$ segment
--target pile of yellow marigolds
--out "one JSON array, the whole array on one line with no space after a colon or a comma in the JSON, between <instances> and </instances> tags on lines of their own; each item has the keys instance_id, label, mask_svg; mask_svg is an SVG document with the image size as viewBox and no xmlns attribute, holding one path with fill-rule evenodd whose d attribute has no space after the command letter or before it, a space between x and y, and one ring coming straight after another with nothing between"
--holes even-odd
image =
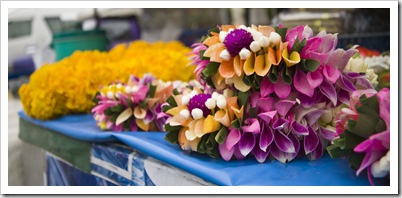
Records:
<instances>
[{"instance_id":1,"label":"pile of yellow marigolds","mask_svg":"<svg viewBox=\"0 0 402 198\"><path fill-rule=\"evenodd\" d=\"M108 52L90 51L76 51L70 56L56 63L43 65L31 75L29 83L21 86L19 92L24 111L31 117L44 120L55 118L63 115L77 113L89 113L91 109L95 104L92 100L98 90L103 86L113 82L126 82L131 74L141 78L145 73L151 73L157 78L166 81L172 81L176 80L187 81L194 79L194 65L188 66L190 62L187 56L191 49L176 41L168 42L160 42L150 43L143 41L135 41L128 45L122 44L116 46Z\"/></svg>"}]
</instances>

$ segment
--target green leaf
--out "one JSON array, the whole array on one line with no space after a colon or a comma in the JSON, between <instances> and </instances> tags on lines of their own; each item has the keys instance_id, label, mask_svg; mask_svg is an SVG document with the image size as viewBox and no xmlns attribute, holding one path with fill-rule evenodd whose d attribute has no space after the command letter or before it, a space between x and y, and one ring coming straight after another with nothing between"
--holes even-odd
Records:
<instances>
[{"instance_id":1,"label":"green leaf","mask_svg":"<svg viewBox=\"0 0 402 198\"><path fill-rule=\"evenodd\" d=\"M262 81L262 77L258 75L255 74L254 77L254 82L253 83L255 88L259 91L261 82Z\"/></svg>"},{"instance_id":2,"label":"green leaf","mask_svg":"<svg viewBox=\"0 0 402 198\"><path fill-rule=\"evenodd\" d=\"M172 93L173 91L173 95L179 95L181 93L176 89L177 88L173 89Z\"/></svg>"},{"instance_id":3,"label":"green leaf","mask_svg":"<svg viewBox=\"0 0 402 198\"><path fill-rule=\"evenodd\" d=\"M162 107L162 112L166 113L167 111L173 108L174 108L174 107L167 105L166 105Z\"/></svg>"},{"instance_id":4,"label":"green leaf","mask_svg":"<svg viewBox=\"0 0 402 198\"><path fill-rule=\"evenodd\" d=\"M250 93L249 91L245 92L241 92L241 90L238 94L238 99L240 106L245 106L248 101L248 96L249 98Z\"/></svg>"},{"instance_id":5,"label":"green leaf","mask_svg":"<svg viewBox=\"0 0 402 198\"><path fill-rule=\"evenodd\" d=\"M345 138L340 138L333 140L335 146L339 147L341 149L345 149L346 143Z\"/></svg>"},{"instance_id":6,"label":"green leaf","mask_svg":"<svg viewBox=\"0 0 402 198\"><path fill-rule=\"evenodd\" d=\"M178 137L179 131L171 131L167 132L164 139L169 142L173 144L178 144Z\"/></svg>"},{"instance_id":7,"label":"green leaf","mask_svg":"<svg viewBox=\"0 0 402 198\"><path fill-rule=\"evenodd\" d=\"M126 98L125 101L128 106L129 107L133 109L134 107L134 105L130 98Z\"/></svg>"},{"instance_id":8,"label":"green leaf","mask_svg":"<svg viewBox=\"0 0 402 198\"><path fill-rule=\"evenodd\" d=\"M354 134L355 133L351 133L349 130L345 130L347 131L344 131L345 137L345 149L354 149L355 147L366 139Z\"/></svg>"},{"instance_id":9,"label":"green leaf","mask_svg":"<svg viewBox=\"0 0 402 198\"><path fill-rule=\"evenodd\" d=\"M209 38L206 36L202 36L200 40L201 43L203 43L205 39Z\"/></svg>"},{"instance_id":10,"label":"green leaf","mask_svg":"<svg viewBox=\"0 0 402 198\"><path fill-rule=\"evenodd\" d=\"M203 60L210 60L210 57L204 57L204 54L206 50L202 50L201 52L200 50L200 59Z\"/></svg>"},{"instance_id":11,"label":"green leaf","mask_svg":"<svg viewBox=\"0 0 402 198\"><path fill-rule=\"evenodd\" d=\"M334 158L338 158L340 157L349 155L350 151L351 150L345 150L340 148L335 145L331 145L326 148L326 149L330 156L330 157L334 159Z\"/></svg>"},{"instance_id":12,"label":"green leaf","mask_svg":"<svg viewBox=\"0 0 402 198\"><path fill-rule=\"evenodd\" d=\"M146 101L143 101L139 103L138 102L138 106L143 109L147 109L147 105Z\"/></svg>"},{"instance_id":13,"label":"green leaf","mask_svg":"<svg viewBox=\"0 0 402 198\"><path fill-rule=\"evenodd\" d=\"M117 119L117 118L119 115L119 113L115 113L111 115L109 119L112 123L115 123Z\"/></svg>"},{"instance_id":14,"label":"green leaf","mask_svg":"<svg viewBox=\"0 0 402 198\"><path fill-rule=\"evenodd\" d=\"M275 83L278 81L278 68L275 66L271 66L270 73L269 71L268 77L270 81L270 82Z\"/></svg>"},{"instance_id":15,"label":"green leaf","mask_svg":"<svg viewBox=\"0 0 402 198\"><path fill-rule=\"evenodd\" d=\"M274 27L276 32L277 33L281 36L282 42L285 42L285 38L287 30L287 28L280 28L276 26Z\"/></svg>"},{"instance_id":16,"label":"green leaf","mask_svg":"<svg viewBox=\"0 0 402 198\"><path fill-rule=\"evenodd\" d=\"M218 71L220 63L214 62L210 62L202 72L202 76L203 75L208 78L212 76Z\"/></svg>"},{"instance_id":17,"label":"green leaf","mask_svg":"<svg viewBox=\"0 0 402 198\"><path fill-rule=\"evenodd\" d=\"M133 116L129 118L129 119L124 122L123 123L123 129L126 130L130 130L131 123L134 121L134 117Z\"/></svg>"},{"instance_id":18,"label":"green leaf","mask_svg":"<svg viewBox=\"0 0 402 198\"><path fill-rule=\"evenodd\" d=\"M316 71L320 64L321 63L317 60L311 59L302 59L301 63L302 61L301 68L302 70L308 72L306 71L312 72Z\"/></svg>"},{"instance_id":19,"label":"green leaf","mask_svg":"<svg viewBox=\"0 0 402 198\"><path fill-rule=\"evenodd\" d=\"M216 142L215 138L217 134L216 131L215 133L211 133L211 134L207 140L206 142L206 146L208 150L212 150L213 149L217 142Z\"/></svg>"},{"instance_id":20,"label":"green leaf","mask_svg":"<svg viewBox=\"0 0 402 198\"><path fill-rule=\"evenodd\" d=\"M228 131L227 127L223 126L216 135L215 137L215 141L219 144L222 144L227 137L228 133Z\"/></svg>"},{"instance_id":21,"label":"green leaf","mask_svg":"<svg viewBox=\"0 0 402 198\"><path fill-rule=\"evenodd\" d=\"M247 86L251 86L252 85L252 81L251 81L249 76L245 75L244 75L242 79L242 80Z\"/></svg>"},{"instance_id":22,"label":"green leaf","mask_svg":"<svg viewBox=\"0 0 402 198\"><path fill-rule=\"evenodd\" d=\"M219 28L217 27L213 28L208 30L208 35L211 36L213 35L211 34L212 32L219 33Z\"/></svg>"},{"instance_id":23,"label":"green leaf","mask_svg":"<svg viewBox=\"0 0 402 198\"><path fill-rule=\"evenodd\" d=\"M204 154L206 151L207 150L206 145L206 141L208 140L209 136L207 133L206 135L202 136L200 141L197 146L197 152Z\"/></svg>"},{"instance_id":24,"label":"green leaf","mask_svg":"<svg viewBox=\"0 0 402 198\"><path fill-rule=\"evenodd\" d=\"M251 118L256 118L257 116L257 107L250 107L249 111L250 117Z\"/></svg>"},{"instance_id":25,"label":"green leaf","mask_svg":"<svg viewBox=\"0 0 402 198\"><path fill-rule=\"evenodd\" d=\"M214 147L211 149L207 149L206 152L208 155L214 158L216 158L220 156L219 152L219 148L215 146L216 147Z\"/></svg>"},{"instance_id":26,"label":"green leaf","mask_svg":"<svg viewBox=\"0 0 402 198\"><path fill-rule=\"evenodd\" d=\"M351 152L349 156L349 162L352 168L357 170L360 166L364 158L365 154L363 153L359 153Z\"/></svg>"},{"instance_id":27,"label":"green leaf","mask_svg":"<svg viewBox=\"0 0 402 198\"><path fill-rule=\"evenodd\" d=\"M241 126L239 119L236 119L231 122L231 126L237 129L239 129Z\"/></svg>"},{"instance_id":28,"label":"green leaf","mask_svg":"<svg viewBox=\"0 0 402 198\"><path fill-rule=\"evenodd\" d=\"M292 77L289 70L290 70L289 67L284 67L282 74L282 78L286 84L291 85L292 83Z\"/></svg>"},{"instance_id":29,"label":"green leaf","mask_svg":"<svg viewBox=\"0 0 402 198\"><path fill-rule=\"evenodd\" d=\"M386 126L385 122L381 119L378 119L380 120L377 122L376 129L377 134L378 133L386 130Z\"/></svg>"},{"instance_id":30,"label":"green leaf","mask_svg":"<svg viewBox=\"0 0 402 198\"><path fill-rule=\"evenodd\" d=\"M151 84L149 84L148 87L149 87L148 96L152 98L154 97L156 90L156 86L155 86Z\"/></svg>"},{"instance_id":31,"label":"green leaf","mask_svg":"<svg viewBox=\"0 0 402 198\"><path fill-rule=\"evenodd\" d=\"M119 104L117 105L116 105L112 107L110 107L111 111L115 113L121 113L124 109L125 111L125 108L123 104Z\"/></svg>"},{"instance_id":32,"label":"green leaf","mask_svg":"<svg viewBox=\"0 0 402 198\"><path fill-rule=\"evenodd\" d=\"M170 96L169 97L166 101L169 105L173 107L177 107L177 104L173 96L172 95Z\"/></svg>"},{"instance_id":33,"label":"green leaf","mask_svg":"<svg viewBox=\"0 0 402 198\"><path fill-rule=\"evenodd\" d=\"M290 50L289 54L294 51L295 51L299 53L300 53L305 46L306 44L306 38L305 38L300 42L298 38L296 38L296 40L293 45L291 51Z\"/></svg>"},{"instance_id":34,"label":"green leaf","mask_svg":"<svg viewBox=\"0 0 402 198\"><path fill-rule=\"evenodd\" d=\"M170 124L166 124L165 123L164 128L166 132L174 131L178 131L183 127L181 126L171 126Z\"/></svg>"},{"instance_id":35,"label":"green leaf","mask_svg":"<svg viewBox=\"0 0 402 198\"><path fill-rule=\"evenodd\" d=\"M98 90L92 100L95 104L99 104L98 103L101 99L98 98L99 95L101 95L99 91Z\"/></svg>"},{"instance_id":36,"label":"green leaf","mask_svg":"<svg viewBox=\"0 0 402 198\"><path fill-rule=\"evenodd\" d=\"M114 113L111 108L110 106L109 108L108 108L104 110L104 114L107 116L112 116Z\"/></svg>"}]
</instances>

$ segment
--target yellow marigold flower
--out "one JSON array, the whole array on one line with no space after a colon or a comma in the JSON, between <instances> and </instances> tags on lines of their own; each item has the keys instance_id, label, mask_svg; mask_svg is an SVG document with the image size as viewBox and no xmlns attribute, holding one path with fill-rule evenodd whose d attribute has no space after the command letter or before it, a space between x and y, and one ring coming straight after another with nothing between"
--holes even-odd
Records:
<instances>
[{"instance_id":1,"label":"yellow marigold flower","mask_svg":"<svg viewBox=\"0 0 402 198\"><path fill-rule=\"evenodd\" d=\"M157 78L166 81L172 81L176 80L187 81L194 79L194 65L187 66L190 62L186 55L192 50L178 41L166 42L161 42L150 43L143 41L135 41L128 45L122 44L116 46L108 52L92 51L76 51L70 56L56 63L44 65L30 76L30 82L21 86L19 93L25 112L32 117L44 120L54 118L63 115L73 113L89 113L94 104L92 100L95 94L100 88L113 82L126 82L131 73L140 78L146 73L151 73ZM124 89L115 88L111 89L114 95L117 91L124 92ZM106 94L108 90L103 90Z\"/></svg>"}]
</instances>

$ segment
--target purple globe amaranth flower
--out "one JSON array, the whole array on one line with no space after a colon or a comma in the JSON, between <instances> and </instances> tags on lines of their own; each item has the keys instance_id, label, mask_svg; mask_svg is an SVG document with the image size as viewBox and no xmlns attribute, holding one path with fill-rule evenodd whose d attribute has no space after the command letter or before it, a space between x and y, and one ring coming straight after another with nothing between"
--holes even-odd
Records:
<instances>
[{"instance_id":1,"label":"purple globe amaranth flower","mask_svg":"<svg viewBox=\"0 0 402 198\"><path fill-rule=\"evenodd\" d=\"M229 52L232 57L233 57L239 54L239 53L243 48L250 49L249 47L252 42L253 42L253 38L251 34L247 31L243 29L238 29L234 30L229 33L228 34L223 42L226 48Z\"/></svg>"},{"instance_id":2,"label":"purple globe amaranth flower","mask_svg":"<svg viewBox=\"0 0 402 198\"><path fill-rule=\"evenodd\" d=\"M202 110L203 112L203 116L206 117L211 113L211 110L206 107L205 102L212 96L209 94L199 94L194 96L190 99L190 100L187 106L188 106L189 111L192 112L193 109L198 108Z\"/></svg>"}]
</instances>

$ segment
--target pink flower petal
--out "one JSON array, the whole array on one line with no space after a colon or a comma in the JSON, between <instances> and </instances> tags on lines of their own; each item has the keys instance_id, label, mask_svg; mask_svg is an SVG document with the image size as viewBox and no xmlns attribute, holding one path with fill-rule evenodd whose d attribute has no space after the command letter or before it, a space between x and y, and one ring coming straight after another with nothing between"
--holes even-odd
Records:
<instances>
[{"instance_id":1,"label":"pink flower petal","mask_svg":"<svg viewBox=\"0 0 402 198\"><path fill-rule=\"evenodd\" d=\"M274 140L277 147L283 152L289 153L293 153L296 152L293 142L289 139L289 137L284 134L283 133L279 131L275 131Z\"/></svg>"},{"instance_id":2,"label":"pink flower petal","mask_svg":"<svg viewBox=\"0 0 402 198\"><path fill-rule=\"evenodd\" d=\"M332 141L337 136L336 131L333 131L326 128L320 126L319 131L320 135L325 139L329 141Z\"/></svg>"},{"instance_id":3,"label":"pink flower petal","mask_svg":"<svg viewBox=\"0 0 402 198\"><path fill-rule=\"evenodd\" d=\"M239 142L239 143L238 147L240 152L243 156L247 156L253 149L256 143L256 139L254 134L252 133L244 133L241 138Z\"/></svg>"},{"instance_id":4,"label":"pink flower petal","mask_svg":"<svg viewBox=\"0 0 402 198\"><path fill-rule=\"evenodd\" d=\"M280 101L276 103L275 108L280 116L286 116L289 111L294 105L296 102L297 101L287 100L280 100Z\"/></svg>"},{"instance_id":5,"label":"pink flower petal","mask_svg":"<svg viewBox=\"0 0 402 198\"><path fill-rule=\"evenodd\" d=\"M292 130L293 128L292 132L298 135L300 135L307 136L309 133L307 127L299 123L300 122L293 121L292 124Z\"/></svg>"},{"instance_id":6,"label":"pink flower petal","mask_svg":"<svg viewBox=\"0 0 402 198\"><path fill-rule=\"evenodd\" d=\"M274 90L277 96L282 99L283 98L285 98L289 96L291 90L291 86L285 83L282 78L281 75L278 75L278 79L277 83L274 84Z\"/></svg>"},{"instance_id":7,"label":"pink flower petal","mask_svg":"<svg viewBox=\"0 0 402 198\"><path fill-rule=\"evenodd\" d=\"M304 31L304 26L300 25L302 26L297 26L287 31L285 38L288 43L288 51L290 52L291 48L292 50L293 45L297 38L300 42L301 41L303 40L302 36Z\"/></svg>"},{"instance_id":8,"label":"pink flower petal","mask_svg":"<svg viewBox=\"0 0 402 198\"><path fill-rule=\"evenodd\" d=\"M273 86L274 84L270 82L271 81L267 78L263 78L261 82L260 88L261 96L261 97L265 97L273 93L274 92L274 88Z\"/></svg>"},{"instance_id":9,"label":"pink flower petal","mask_svg":"<svg viewBox=\"0 0 402 198\"><path fill-rule=\"evenodd\" d=\"M219 151L221 156L225 161L229 161L232 157L234 152L234 148L233 147L230 149L226 149L228 148L224 145L226 145L226 142L227 138L224 143L219 145Z\"/></svg>"},{"instance_id":10,"label":"pink flower petal","mask_svg":"<svg viewBox=\"0 0 402 198\"><path fill-rule=\"evenodd\" d=\"M254 147L253 151L252 152L255 157L256 160L260 163L266 162L265 161L268 156L270 152L270 148L268 147L265 152L258 147Z\"/></svg>"},{"instance_id":11,"label":"pink flower petal","mask_svg":"<svg viewBox=\"0 0 402 198\"><path fill-rule=\"evenodd\" d=\"M325 63L325 65L327 65L338 69L341 71L343 71L349 60L357 51L357 50L352 48L346 51L343 49L339 48L329 53L328 57Z\"/></svg>"},{"instance_id":12,"label":"pink flower petal","mask_svg":"<svg viewBox=\"0 0 402 198\"><path fill-rule=\"evenodd\" d=\"M274 136L272 128L268 126L263 126L263 129L260 135L259 142L259 148L263 151L267 151L267 149L272 142L273 142Z\"/></svg>"},{"instance_id":13,"label":"pink flower petal","mask_svg":"<svg viewBox=\"0 0 402 198\"><path fill-rule=\"evenodd\" d=\"M257 105L259 109L263 112L273 111L272 110L272 109L274 105L274 98L269 97L267 98L262 98L258 99L258 101Z\"/></svg>"},{"instance_id":14,"label":"pink flower petal","mask_svg":"<svg viewBox=\"0 0 402 198\"><path fill-rule=\"evenodd\" d=\"M278 118L280 119L275 120L272 126L273 129L277 130L281 130L288 126L289 122L288 120L283 118Z\"/></svg>"},{"instance_id":15,"label":"pink flower petal","mask_svg":"<svg viewBox=\"0 0 402 198\"><path fill-rule=\"evenodd\" d=\"M329 80L325 79L324 79L323 83L319 86L319 88L322 94L326 96L333 104L335 107L337 103L337 96L336 91L334 86Z\"/></svg>"},{"instance_id":16,"label":"pink flower petal","mask_svg":"<svg viewBox=\"0 0 402 198\"><path fill-rule=\"evenodd\" d=\"M238 143L241 137L241 133L238 129L232 128L228 135L226 140L225 143L224 143L227 149L227 150L231 150L234 146L235 145Z\"/></svg>"},{"instance_id":17,"label":"pink flower petal","mask_svg":"<svg viewBox=\"0 0 402 198\"><path fill-rule=\"evenodd\" d=\"M320 71L317 69L316 71L312 72L308 72L307 75L307 80L311 88L315 88L319 86L322 82L323 81L323 77Z\"/></svg>"},{"instance_id":18,"label":"pink flower petal","mask_svg":"<svg viewBox=\"0 0 402 198\"><path fill-rule=\"evenodd\" d=\"M276 109L275 111L266 112L258 114L258 117L262 119L265 123L265 125L271 124L270 123L271 121L277 113Z\"/></svg>"},{"instance_id":19,"label":"pink flower petal","mask_svg":"<svg viewBox=\"0 0 402 198\"><path fill-rule=\"evenodd\" d=\"M330 82L335 83L338 79L341 73L338 69L330 66L324 66L323 69L323 74Z\"/></svg>"},{"instance_id":20,"label":"pink flower petal","mask_svg":"<svg viewBox=\"0 0 402 198\"><path fill-rule=\"evenodd\" d=\"M309 157L310 157L311 160L316 160L322 157L324 149L322 148L324 148L321 142L319 140L319 142L316 148L311 152Z\"/></svg>"},{"instance_id":21,"label":"pink flower petal","mask_svg":"<svg viewBox=\"0 0 402 198\"><path fill-rule=\"evenodd\" d=\"M336 83L336 85L340 87L340 88L349 92L352 92L356 90L356 87L355 86L350 79L346 75L342 74L341 74L339 79Z\"/></svg>"},{"instance_id":22,"label":"pink flower petal","mask_svg":"<svg viewBox=\"0 0 402 198\"><path fill-rule=\"evenodd\" d=\"M304 72L299 69L297 69L295 74L294 77L294 81L293 83L296 90L305 95L311 97L309 98L313 97L314 93L314 88L311 88L310 85L307 80L307 76Z\"/></svg>"},{"instance_id":23,"label":"pink flower petal","mask_svg":"<svg viewBox=\"0 0 402 198\"><path fill-rule=\"evenodd\" d=\"M258 133L260 133L261 129L260 125L257 119L255 118L249 118L245 120L245 122L246 126L244 126L241 128L243 132Z\"/></svg>"},{"instance_id":24,"label":"pink flower petal","mask_svg":"<svg viewBox=\"0 0 402 198\"><path fill-rule=\"evenodd\" d=\"M311 152L316 149L317 145L319 144L319 140L318 136L314 130L309 126L308 127L309 135L305 136L304 139L304 145L305 153L306 155L310 153Z\"/></svg>"},{"instance_id":25,"label":"pink flower petal","mask_svg":"<svg viewBox=\"0 0 402 198\"><path fill-rule=\"evenodd\" d=\"M252 92L249 97L249 100L251 107L257 107L258 103L258 99L259 100L261 96L259 92Z\"/></svg>"}]
</instances>

